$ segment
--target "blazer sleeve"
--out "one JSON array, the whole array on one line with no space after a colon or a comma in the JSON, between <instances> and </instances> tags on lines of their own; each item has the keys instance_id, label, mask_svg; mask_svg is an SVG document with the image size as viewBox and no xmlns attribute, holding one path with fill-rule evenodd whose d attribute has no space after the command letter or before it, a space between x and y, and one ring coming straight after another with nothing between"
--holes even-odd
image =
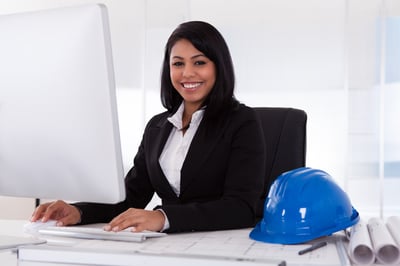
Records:
<instances>
[{"instance_id":1,"label":"blazer sleeve","mask_svg":"<svg viewBox=\"0 0 400 266\"><path fill-rule=\"evenodd\" d=\"M144 209L151 200L155 191L150 181L146 159L143 137L138 149L138 151L134 159L134 165L125 176L125 183L126 197L124 201L114 204L89 203L85 202L80 202L72 204L80 210L81 214L81 220L80 224L101 223L108 223L116 216L130 208L139 208ZM145 136L150 126L159 116L155 116L152 120L150 120L146 127L144 135Z\"/></svg>"}]
</instances>

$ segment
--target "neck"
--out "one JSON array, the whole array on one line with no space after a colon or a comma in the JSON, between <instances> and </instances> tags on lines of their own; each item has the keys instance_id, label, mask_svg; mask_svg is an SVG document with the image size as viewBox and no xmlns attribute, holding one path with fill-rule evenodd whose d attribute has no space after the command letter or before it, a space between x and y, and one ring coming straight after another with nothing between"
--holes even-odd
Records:
<instances>
[{"instance_id":1,"label":"neck","mask_svg":"<svg viewBox=\"0 0 400 266\"><path fill-rule=\"evenodd\" d=\"M191 118L192 114L201 108L201 105L199 105L189 104L185 102L184 105L184 110L183 114L184 118L186 116L190 118Z\"/></svg>"}]
</instances>

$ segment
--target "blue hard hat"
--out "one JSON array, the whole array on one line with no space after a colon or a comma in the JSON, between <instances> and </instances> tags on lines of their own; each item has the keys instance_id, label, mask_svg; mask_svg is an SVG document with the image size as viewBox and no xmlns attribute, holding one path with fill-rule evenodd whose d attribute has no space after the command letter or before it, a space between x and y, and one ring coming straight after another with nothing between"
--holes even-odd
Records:
<instances>
[{"instance_id":1,"label":"blue hard hat","mask_svg":"<svg viewBox=\"0 0 400 266\"><path fill-rule=\"evenodd\" d=\"M271 187L264 206L264 214L263 218L250 233L250 238L256 240L270 243L291 244L303 243L320 237L330 235L335 232L342 230L356 224L359 220L359 214L353 207L347 195L334 181L329 174L321 170L306 167L302 167L281 174L274 182Z\"/></svg>"}]
</instances>

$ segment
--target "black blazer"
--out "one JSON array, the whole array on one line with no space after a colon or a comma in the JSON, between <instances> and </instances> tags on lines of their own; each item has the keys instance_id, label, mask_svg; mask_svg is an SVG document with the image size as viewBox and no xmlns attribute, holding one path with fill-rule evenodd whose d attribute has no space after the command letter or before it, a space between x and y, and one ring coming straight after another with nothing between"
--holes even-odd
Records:
<instances>
[{"instance_id":1,"label":"black blazer","mask_svg":"<svg viewBox=\"0 0 400 266\"><path fill-rule=\"evenodd\" d=\"M145 208L152 198L155 191L162 201L162 205L154 208L162 208L170 221L170 229L166 232L177 232L228 229L248 227L254 226L256 204L263 190L265 163L265 153L264 140L260 124L253 109L241 104L222 122L213 127L205 127L203 119L193 139L181 171L181 192L179 197L174 193L162 171L158 160L172 128L172 124L168 122L167 118L170 114L166 112L154 116L148 123L145 129L142 141L134 160L134 165L125 177L126 193L126 200L115 205L79 203L75 204L82 212L82 223L107 222L120 213L131 207L138 208Z\"/></svg>"}]
</instances>

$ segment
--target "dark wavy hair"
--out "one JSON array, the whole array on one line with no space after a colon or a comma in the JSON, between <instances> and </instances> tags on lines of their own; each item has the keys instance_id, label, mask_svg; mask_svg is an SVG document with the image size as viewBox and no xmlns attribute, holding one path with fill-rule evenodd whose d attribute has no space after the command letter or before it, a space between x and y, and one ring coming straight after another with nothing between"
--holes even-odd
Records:
<instances>
[{"instance_id":1,"label":"dark wavy hair","mask_svg":"<svg viewBox=\"0 0 400 266\"><path fill-rule=\"evenodd\" d=\"M181 103L183 99L173 86L170 77L170 57L171 49L178 40L185 39L192 43L195 48L200 51L214 63L216 68L216 81L213 88L203 104L207 106L204 115L204 119L217 119L232 110L238 103L234 96L235 78L233 64L229 49L222 35L215 27L208 23L200 21L189 21L181 24L173 31L166 44L161 74L161 97L162 105L171 113L175 112Z\"/></svg>"}]
</instances>

